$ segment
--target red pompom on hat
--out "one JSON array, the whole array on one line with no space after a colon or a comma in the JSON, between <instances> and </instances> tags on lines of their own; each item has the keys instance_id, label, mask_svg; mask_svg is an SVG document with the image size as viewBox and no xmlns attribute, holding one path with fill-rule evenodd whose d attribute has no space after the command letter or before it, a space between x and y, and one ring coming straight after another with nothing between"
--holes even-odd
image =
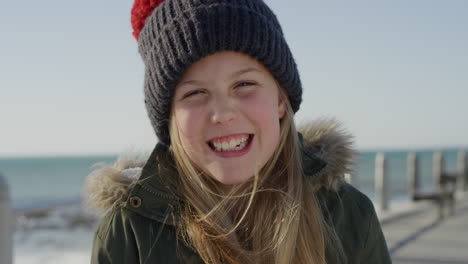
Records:
<instances>
[{"instance_id":1,"label":"red pompom on hat","mask_svg":"<svg viewBox=\"0 0 468 264\"><path fill-rule=\"evenodd\" d=\"M134 37L138 40L140 32L144 26L147 18L151 15L152 11L160 4L165 0L135 0L134 4L131 10L131 21L132 27L134 31L133 32Z\"/></svg>"}]
</instances>

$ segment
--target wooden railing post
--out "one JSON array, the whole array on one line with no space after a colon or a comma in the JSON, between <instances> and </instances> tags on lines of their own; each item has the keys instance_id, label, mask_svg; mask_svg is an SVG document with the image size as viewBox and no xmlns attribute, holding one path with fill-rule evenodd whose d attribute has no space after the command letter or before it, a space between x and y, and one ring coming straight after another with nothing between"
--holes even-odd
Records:
<instances>
[{"instance_id":1,"label":"wooden railing post","mask_svg":"<svg viewBox=\"0 0 468 264\"><path fill-rule=\"evenodd\" d=\"M458 156L457 166L457 170L459 175L457 181L457 189L460 194L463 194L465 190L467 173L466 168L466 152L462 151L459 151Z\"/></svg>"},{"instance_id":2,"label":"wooden railing post","mask_svg":"<svg viewBox=\"0 0 468 264\"><path fill-rule=\"evenodd\" d=\"M8 187L1 173L0 174L0 263L5 264L12 264L12 242L13 244L12 235L12 216L10 200Z\"/></svg>"},{"instance_id":3,"label":"wooden railing post","mask_svg":"<svg viewBox=\"0 0 468 264\"><path fill-rule=\"evenodd\" d=\"M443 157L441 152L434 152L433 157L433 176L434 184L438 190L441 196L441 198L439 201L439 217L443 219L443 211L445 196L445 191L442 184L441 183L441 178L443 170Z\"/></svg>"},{"instance_id":4,"label":"wooden railing post","mask_svg":"<svg viewBox=\"0 0 468 264\"><path fill-rule=\"evenodd\" d=\"M435 186L438 186L440 181L443 169L443 164L444 162L443 157L441 152L434 152L433 157L433 178Z\"/></svg>"},{"instance_id":5,"label":"wooden railing post","mask_svg":"<svg viewBox=\"0 0 468 264\"><path fill-rule=\"evenodd\" d=\"M411 195L411 199L415 200L415 194L416 194L420 187L419 178L418 163L418 159L417 155L413 152L408 153L407 162L407 175L408 181L409 191Z\"/></svg>"},{"instance_id":6,"label":"wooden railing post","mask_svg":"<svg viewBox=\"0 0 468 264\"><path fill-rule=\"evenodd\" d=\"M384 211L389 209L388 198L388 184L386 163L385 158L385 154L381 152L377 154L375 160L375 186L376 196L378 200L379 206L380 204L380 209Z\"/></svg>"}]
</instances>

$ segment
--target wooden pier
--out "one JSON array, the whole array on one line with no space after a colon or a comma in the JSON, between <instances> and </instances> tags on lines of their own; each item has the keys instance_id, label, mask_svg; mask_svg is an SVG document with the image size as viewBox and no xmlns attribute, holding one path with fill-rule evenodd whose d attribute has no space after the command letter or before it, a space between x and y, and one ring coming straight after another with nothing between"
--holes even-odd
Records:
<instances>
[{"instance_id":1,"label":"wooden pier","mask_svg":"<svg viewBox=\"0 0 468 264\"><path fill-rule=\"evenodd\" d=\"M424 204L417 205L423 208L401 217L393 218L392 221L383 221L382 226L392 258L394 264L417 264L421 263L434 264L468 264L468 195L466 192L463 197L459 197L453 215L442 219L438 217L439 214L437 205L427 206Z\"/></svg>"},{"instance_id":2,"label":"wooden pier","mask_svg":"<svg viewBox=\"0 0 468 264\"><path fill-rule=\"evenodd\" d=\"M390 209L389 199L390 187L387 173L388 169L384 153L377 153L375 161L375 179L376 207L389 250L394 264L468 264L468 193L466 184L468 175L466 163L466 154L463 150L458 153L457 169L453 172L445 169L443 155L439 152L435 152L433 156L433 169L434 187L429 190L421 189L418 160L417 156L413 153L408 153L407 166L407 176L409 184L409 193L412 199L404 206L400 205ZM348 181L354 185L358 185L358 176L348 175Z\"/></svg>"}]
</instances>

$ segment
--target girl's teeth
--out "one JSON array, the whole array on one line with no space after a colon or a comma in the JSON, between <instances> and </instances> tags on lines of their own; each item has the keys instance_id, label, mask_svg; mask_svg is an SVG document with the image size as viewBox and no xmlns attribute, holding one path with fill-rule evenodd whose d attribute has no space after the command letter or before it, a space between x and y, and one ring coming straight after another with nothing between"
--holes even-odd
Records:
<instances>
[{"instance_id":1,"label":"girl's teeth","mask_svg":"<svg viewBox=\"0 0 468 264\"><path fill-rule=\"evenodd\" d=\"M225 150L230 148L230 144L227 142L223 142L222 144L222 148L225 149Z\"/></svg>"},{"instance_id":2,"label":"girl's teeth","mask_svg":"<svg viewBox=\"0 0 468 264\"><path fill-rule=\"evenodd\" d=\"M244 137L244 138L236 140L232 140L228 142L218 142L216 143L212 142L212 144L218 152L219 151L227 151L240 150L244 148L247 144L248 137Z\"/></svg>"}]
</instances>

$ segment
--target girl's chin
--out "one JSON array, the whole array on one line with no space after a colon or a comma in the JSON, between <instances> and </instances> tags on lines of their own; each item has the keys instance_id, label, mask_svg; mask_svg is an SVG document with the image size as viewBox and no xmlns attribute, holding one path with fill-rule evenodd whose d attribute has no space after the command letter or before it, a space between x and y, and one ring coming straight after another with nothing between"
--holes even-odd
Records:
<instances>
[{"instance_id":1,"label":"girl's chin","mask_svg":"<svg viewBox=\"0 0 468 264\"><path fill-rule=\"evenodd\" d=\"M246 182L253 177L253 173L251 176L239 175L225 174L221 174L217 173L219 174L214 174L218 176L213 177L214 179L223 185L232 185L241 184Z\"/></svg>"}]
</instances>

